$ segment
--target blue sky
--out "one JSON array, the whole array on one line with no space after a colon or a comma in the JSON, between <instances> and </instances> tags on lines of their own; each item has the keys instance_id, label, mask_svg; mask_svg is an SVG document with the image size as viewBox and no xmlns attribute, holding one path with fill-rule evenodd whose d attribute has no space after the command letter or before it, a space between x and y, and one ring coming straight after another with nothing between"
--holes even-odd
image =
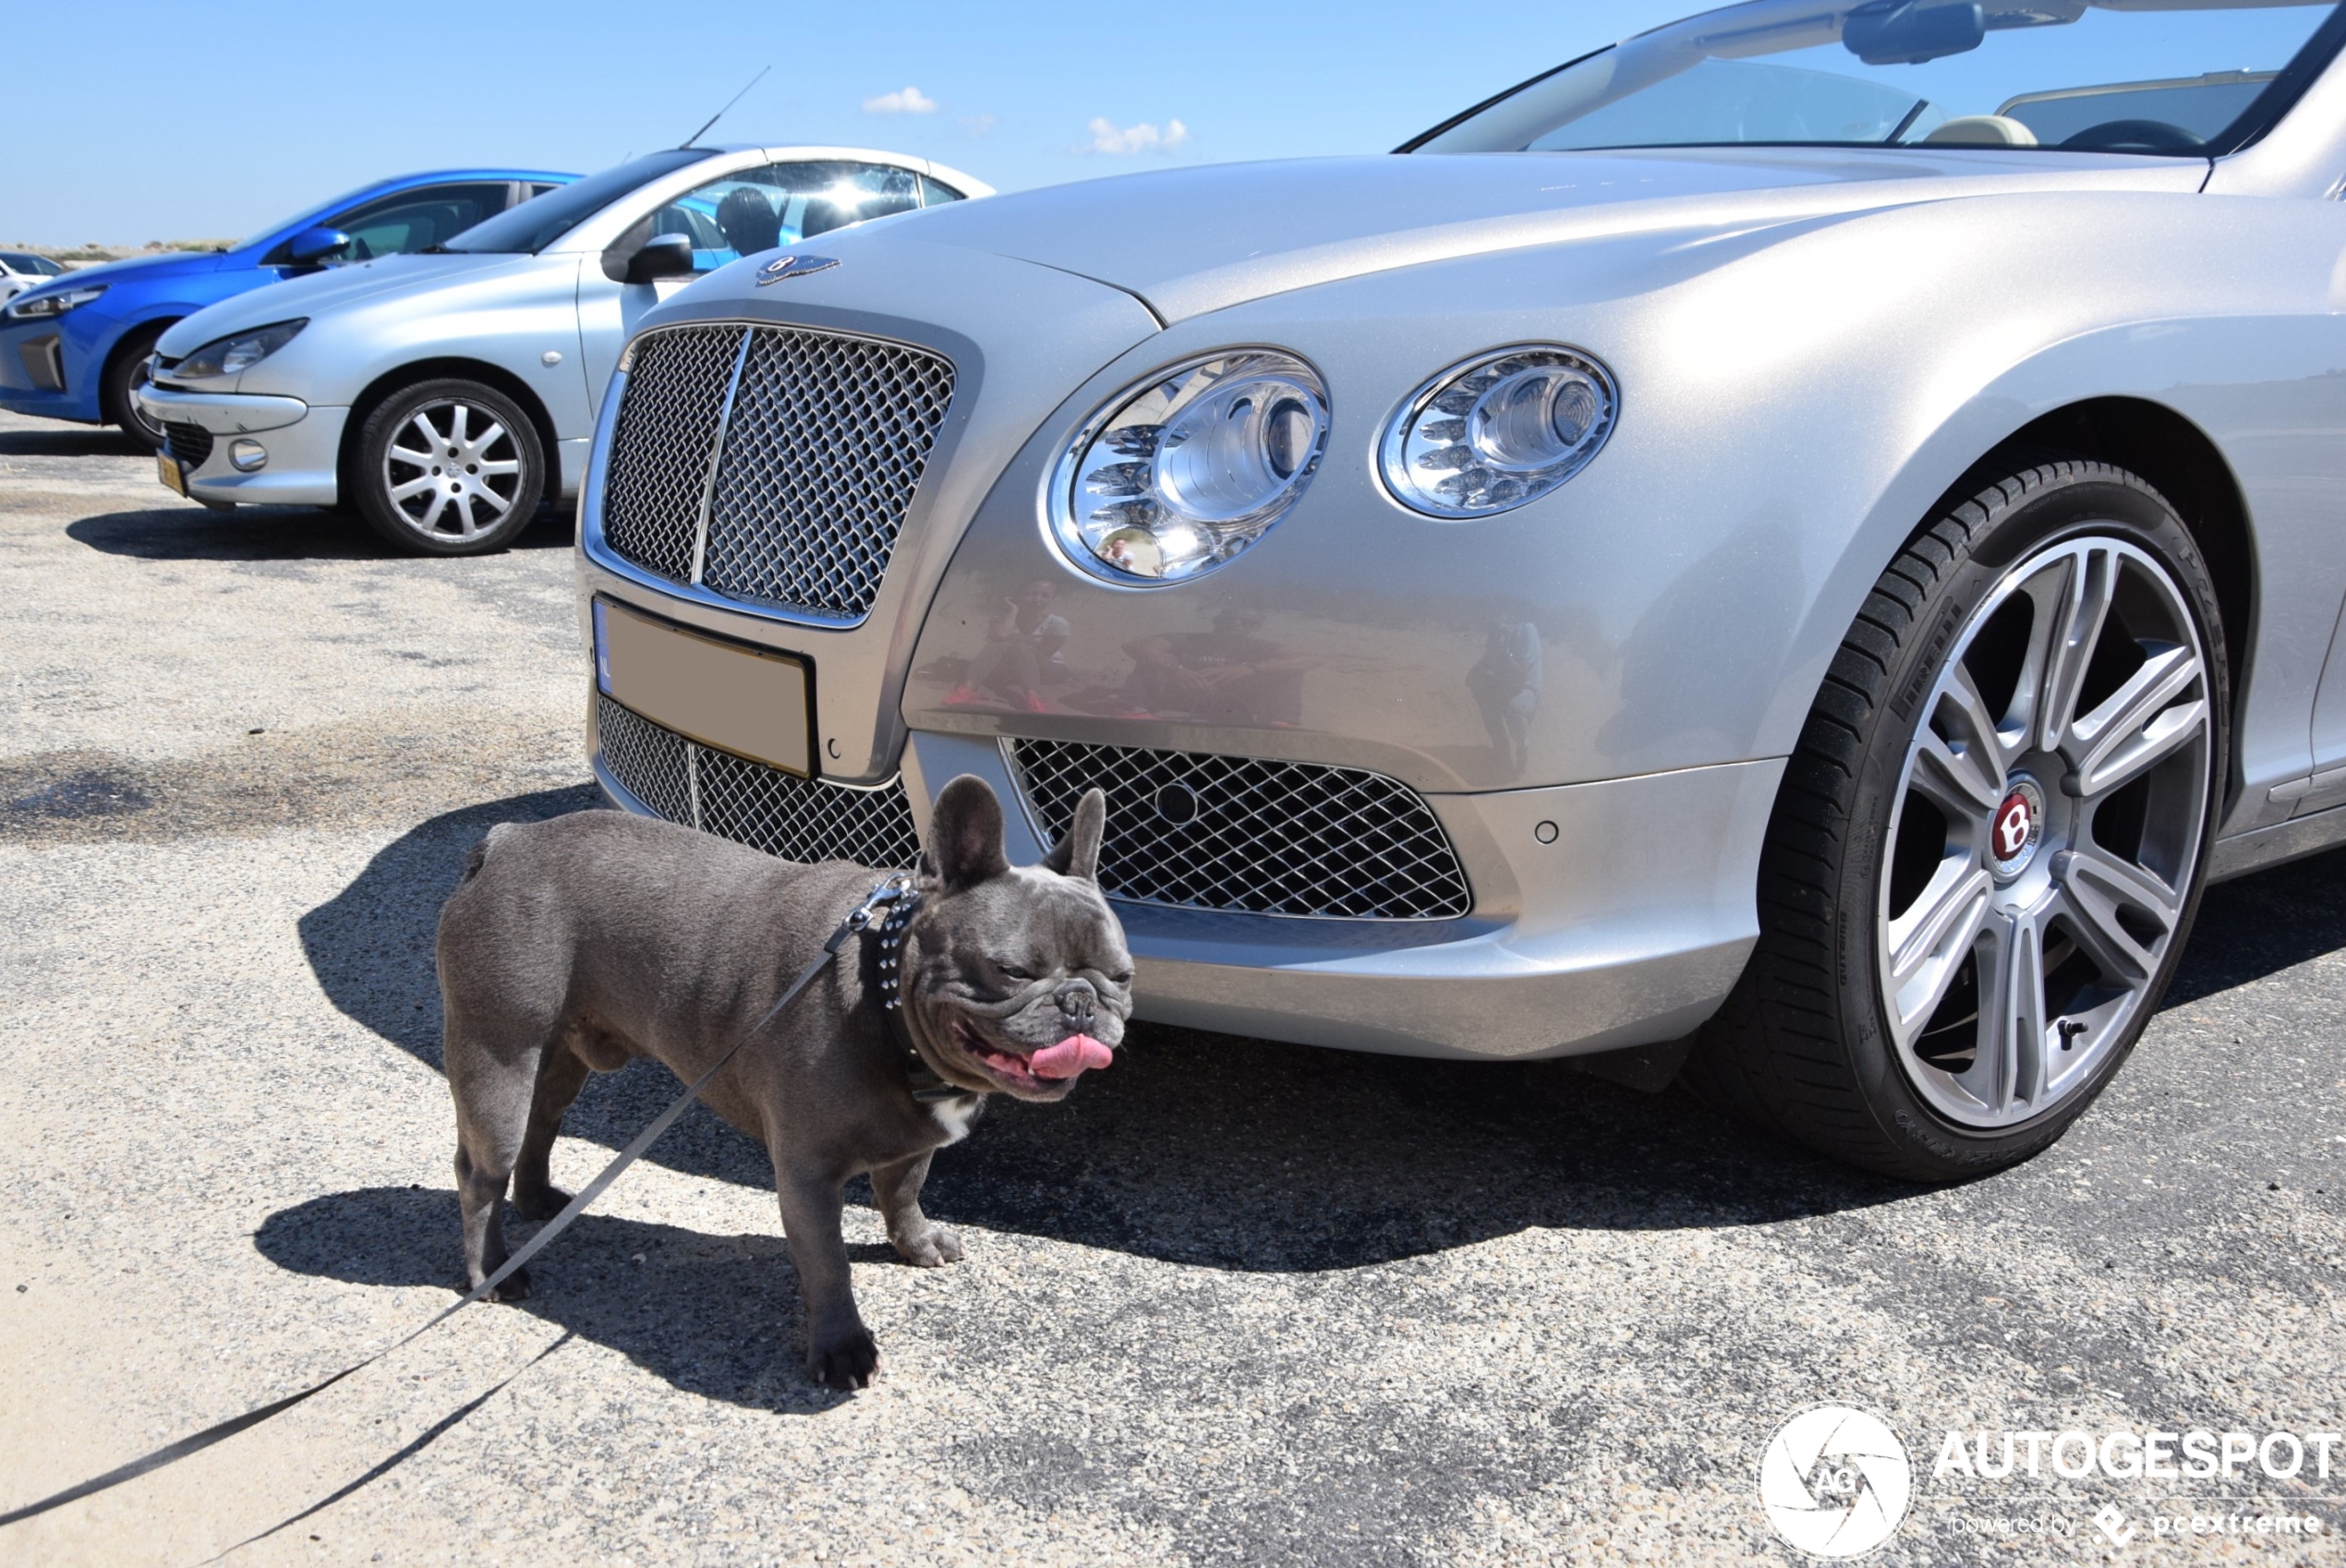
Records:
<instances>
[{"instance_id":1,"label":"blue sky","mask_svg":"<svg viewBox=\"0 0 2346 1568\"><path fill-rule=\"evenodd\" d=\"M1008 190L1175 163L1380 151L1494 90L1595 45L1703 6L1676 0L1446 5L1181 0L1177 3L768 3L394 5L116 2L13 29L8 73L9 151L0 156L0 241L115 243L239 235L379 175L479 161L589 171L683 138L764 64L774 69L711 134L711 139L823 141L890 148L936 158ZM865 110L909 87L935 109L911 113Z\"/></svg>"},{"instance_id":2,"label":"blue sky","mask_svg":"<svg viewBox=\"0 0 2346 1568\"><path fill-rule=\"evenodd\" d=\"M1594 47L1705 7L1704 0L1485 0L1473 6L1394 0L1251 0L824 3L815 0L376 6L274 0L117 0L101 8L15 30L7 67L10 151L0 156L0 242L119 244L242 235L359 184L392 173L484 162L587 172L682 139L764 65L773 67L711 133L710 140L827 142L895 149L934 158L1008 190L1180 163L1380 151L1502 88ZM2190 18L2095 12L2072 30L1917 68L1912 84L1966 114L1992 107L2010 88L2279 65L2320 13L2295 10ZM1989 83L1976 105L1961 84L2019 50L2051 66L2047 79Z\"/></svg>"}]
</instances>

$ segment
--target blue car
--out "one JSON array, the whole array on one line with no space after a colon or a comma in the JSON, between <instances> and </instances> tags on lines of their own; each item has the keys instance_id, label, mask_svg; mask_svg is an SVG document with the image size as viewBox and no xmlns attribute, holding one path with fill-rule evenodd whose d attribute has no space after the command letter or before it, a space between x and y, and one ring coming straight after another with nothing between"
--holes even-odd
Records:
<instances>
[{"instance_id":1,"label":"blue car","mask_svg":"<svg viewBox=\"0 0 2346 1568\"><path fill-rule=\"evenodd\" d=\"M416 174L381 181L320 205L222 251L135 258L67 273L19 292L0 309L0 407L16 413L91 423L109 423L159 449L165 438L131 395L144 381L153 344L171 324L200 308L263 285L338 264L429 248L483 220L579 176L543 171L478 169Z\"/></svg>"}]
</instances>

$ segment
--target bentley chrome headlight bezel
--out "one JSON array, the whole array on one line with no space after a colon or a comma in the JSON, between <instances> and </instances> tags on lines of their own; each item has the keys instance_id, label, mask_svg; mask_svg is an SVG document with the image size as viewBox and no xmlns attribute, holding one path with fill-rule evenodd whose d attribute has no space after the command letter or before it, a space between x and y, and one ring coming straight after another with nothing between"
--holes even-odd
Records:
<instances>
[{"instance_id":1,"label":"bentley chrome headlight bezel","mask_svg":"<svg viewBox=\"0 0 2346 1568\"><path fill-rule=\"evenodd\" d=\"M1418 386L1388 420L1379 443L1377 467L1393 499L1412 510L1445 521L1473 520L1511 511L1552 493L1592 462L1618 422L1618 385L1602 363L1583 350L1555 344L1522 344L1491 351L1448 368Z\"/></svg>"},{"instance_id":2,"label":"bentley chrome headlight bezel","mask_svg":"<svg viewBox=\"0 0 2346 1568\"><path fill-rule=\"evenodd\" d=\"M1266 535L1297 503L1324 458L1331 419L1325 380L1312 366L1288 350L1253 346L1219 349L1164 367L1110 396L1063 446L1049 474L1045 503L1046 532L1068 562L1090 575L1119 586L1155 588L1193 581L1237 558Z\"/></svg>"}]
</instances>

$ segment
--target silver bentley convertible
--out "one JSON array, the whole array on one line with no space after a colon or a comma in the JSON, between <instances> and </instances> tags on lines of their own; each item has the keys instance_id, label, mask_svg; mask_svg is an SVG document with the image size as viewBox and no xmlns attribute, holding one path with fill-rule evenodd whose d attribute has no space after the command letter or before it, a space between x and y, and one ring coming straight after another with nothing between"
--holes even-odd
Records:
<instances>
[{"instance_id":1,"label":"silver bentley convertible","mask_svg":"<svg viewBox=\"0 0 2346 1568\"><path fill-rule=\"evenodd\" d=\"M792 857L907 864L934 792L970 771L1011 802L1013 854L1051 842L1090 785L1111 802L1102 877L1130 929L1143 1017L1352 1049L1493 1059L1625 1051L1815 1148L1875 1169L1930 1180L1996 1169L2055 1140L2121 1066L2174 970L2205 884L2346 839L2346 6L2197 0L1757 0L1666 26L1542 73L1382 156L1167 170L911 213L742 259L645 316L602 409L582 502L581 581L598 774L617 802Z\"/></svg>"}]
</instances>

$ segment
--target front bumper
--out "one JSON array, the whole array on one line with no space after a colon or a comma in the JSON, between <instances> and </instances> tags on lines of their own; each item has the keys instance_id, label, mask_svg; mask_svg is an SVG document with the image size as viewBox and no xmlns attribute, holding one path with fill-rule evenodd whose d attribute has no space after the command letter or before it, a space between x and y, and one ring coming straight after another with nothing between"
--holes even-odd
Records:
<instances>
[{"instance_id":1,"label":"front bumper","mask_svg":"<svg viewBox=\"0 0 2346 1568\"><path fill-rule=\"evenodd\" d=\"M112 324L100 320L89 324L78 320L88 308L61 317L22 321L0 316L0 408L12 413L89 423L101 421L96 369L103 365L103 354L93 360L86 337Z\"/></svg>"},{"instance_id":2,"label":"front bumper","mask_svg":"<svg viewBox=\"0 0 2346 1568\"><path fill-rule=\"evenodd\" d=\"M1676 1039L1708 1019L1734 985L1757 938L1756 883L1760 849L1784 762L1775 759L1557 788L1426 796L1458 852L1476 897L1468 917L1440 922L1317 920L1116 902L1137 963L1137 1012L1159 1021L1345 1049L1459 1058L1532 1058L1590 1053ZM998 742L915 731L906 755L906 786L925 826L927 802L958 773L985 777L1006 803L1012 862L1038 860L1049 848L1033 829Z\"/></svg>"},{"instance_id":3,"label":"front bumper","mask_svg":"<svg viewBox=\"0 0 2346 1568\"><path fill-rule=\"evenodd\" d=\"M1757 935L1755 891L1760 848L1784 763L1772 759L1555 788L1426 797L1457 850L1475 895L1471 911L1457 920L1397 921L1288 918L1115 900L1138 965L1137 1013L1161 1021L1338 1048L1463 1059L1523 1059L1591 1053L1675 1039L1709 1018L1735 983ZM998 741L914 730L898 780L879 788L902 792L913 824L925 830L930 803L949 779L964 772L985 778L1006 804L1009 855L1017 863L1038 860L1046 850ZM597 778L617 805L643 815L662 814L623 783L597 727L592 742ZM846 790L844 786L798 783L793 791Z\"/></svg>"},{"instance_id":4,"label":"front bumper","mask_svg":"<svg viewBox=\"0 0 2346 1568\"><path fill-rule=\"evenodd\" d=\"M212 502L330 506L338 500L338 461L347 408L309 405L291 397L177 391L150 384L136 394L143 410L159 423L203 432L210 440L175 439L171 443L191 496ZM267 449L267 465L253 473L239 472L230 462L230 442L238 436L256 439Z\"/></svg>"}]
</instances>

